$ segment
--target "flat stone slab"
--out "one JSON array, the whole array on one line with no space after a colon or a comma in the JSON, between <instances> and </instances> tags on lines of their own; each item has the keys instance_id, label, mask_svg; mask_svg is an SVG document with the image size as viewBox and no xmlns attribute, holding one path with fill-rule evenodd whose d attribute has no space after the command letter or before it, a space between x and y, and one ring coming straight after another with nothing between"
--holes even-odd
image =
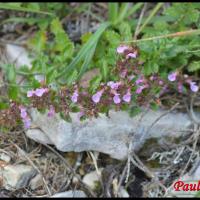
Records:
<instances>
[{"instance_id":1,"label":"flat stone slab","mask_svg":"<svg viewBox=\"0 0 200 200\"><path fill-rule=\"evenodd\" d=\"M154 138L172 137L175 138L180 137L188 133L188 131L194 125L186 113L179 113L175 112L164 115L167 111L161 110L155 111L151 110L142 112L133 118L132 119L127 112L119 111L120 112L110 111L109 118L102 114L97 118L89 119L83 121L79 121L76 113L71 113L72 121L71 123L65 121L57 114L51 118L44 114L39 113L37 110L31 108L30 113L32 120L32 124L33 128L26 131L27 136L38 142L55 145L57 149L64 152L68 152L72 151L76 152L89 151L98 151L107 154L116 159L122 160L127 158L129 144L131 140L133 143L133 150L138 151L147 139Z\"/></svg>"}]
</instances>

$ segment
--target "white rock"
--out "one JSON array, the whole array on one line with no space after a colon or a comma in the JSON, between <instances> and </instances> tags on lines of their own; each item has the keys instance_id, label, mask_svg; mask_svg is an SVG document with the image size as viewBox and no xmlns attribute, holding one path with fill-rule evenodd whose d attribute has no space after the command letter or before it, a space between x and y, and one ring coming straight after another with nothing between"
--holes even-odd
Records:
<instances>
[{"instance_id":1,"label":"white rock","mask_svg":"<svg viewBox=\"0 0 200 200\"><path fill-rule=\"evenodd\" d=\"M99 178L100 178L97 173L97 171L93 171L89 173L84 176L82 181L92 189L95 189L96 187L96 183L100 181ZM101 168L99 169L100 175L101 177L101 173L103 169L103 168Z\"/></svg>"},{"instance_id":2,"label":"white rock","mask_svg":"<svg viewBox=\"0 0 200 200\"><path fill-rule=\"evenodd\" d=\"M15 63L17 67L19 67L23 65L27 65L30 69L31 67L31 61L26 50L22 47L17 45L9 44L6 45L6 50L7 56L10 62Z\"/></svg>"},{"instance_id":3,"label":"white rock","mask_svg":"<svg viewBox=\"0 0 200 200\"><path fill-rule=\"evenodd\" d=\"M118 112L110 111L110 118L109 118L102 114L98 118L88 119L81 122L77 121L77 114L73 113L72 118L72 123L67 122L60 118L59 114L55 115L55 117L50 118L45 114L41 114L33 108L30 112L33 127L39 127L36 132L34 128L26 131L27 136L35 140L40 141L43 143L50 143L55 145L57 149L64 152L73 151L77 152L86 151L95 151L107 154L114 158L121 160L126 159L128 154L128 146L132 136L133 148L136 152L141 148L147 139L152 138L163 139L164 136L174 138L183 136L188 133L187 130L193 125L189 117L186 113L169 113L162 117L161 117L166 111L163 110L143 112L135 117L131 118L127 112L120 111ZM160 117L162 118L150 129L152 123L153 123Z\"/></svg>"},{"instance_id":4,"label":"white rock","mask_svg":"<svg viewBox=\"0 0 200 200\"><path fill-rule=\"evenodd\" d=\"M10 162L11 158L11 157L4 153L0 153L0 160L2 160L8 163Z\"/></svg>"},{"instance_id":5,"label":"white rock","mask_svg":"<svg viewBox=\"0 0 200 200\"><path fill-rule=\"evenodd\" d=\"M43 185L44 183L42 179L42 176L39 174L38 174L32 179L31 180L29 185L32 190L34 190Z\"/></svg>"},{"instance_id":6,"label":"white rock","mask_svg":"<svg viewBox=\"0 0 200 200\"><path fill-rule=\"evenodd\" d=\"M128 192L122 187L120 187L118 194L119 197L124 198L128 198L129 196Z\"/></svg>"},{"instance_id":7,"label":"white rock","mask_svg":"<svg viewBox=\"0 0 200 200\"><path fill-rule=\"evenodd\" d=\"M25 165L21 164L17 165L8 165L4 166L6 167L0 168L0 175L2 176L3 180L3 187L5 187L5 189L10 190L18 189L27 186L31 178L35 176L37 172L36 171L35 169L34 169L30 166Z\"/></svg>"},{"instance_id":8,"label":"white rock","mask_svg":"<svg viewBox=\"0 0 200 200\"><path fill-rule=\"evenodd\" d=\"M15 64L16 67L19 68L24 65L25 65L30 69L32 67L31 63L31 59L29 58L28 53L25 48L24 48L20 46L11 44L7 44L5 47L7 57L8 57L9 62ZM34 76L36 80L40 81L44 80L44 76L42 75L36 75ZM21 82L20 81L22 77L22 76L17 75L17 82Z\"/></svg>"},{"instance_id":9,"label":"white rock","mask_svg":"<svg viewBox=\"0 0 200 200\"><path fill-rule=\"evenodd\" d=\"M71 190L69 191L68 191L60 193L55 194L52 196L50 197L55 198L68 197L68 198L72 197L71 198L75 197L76 198L82 198L80 197L86 198L87 196L83 191L79 190L74 190L76 191Z\"/></svg>"}]
</instances>

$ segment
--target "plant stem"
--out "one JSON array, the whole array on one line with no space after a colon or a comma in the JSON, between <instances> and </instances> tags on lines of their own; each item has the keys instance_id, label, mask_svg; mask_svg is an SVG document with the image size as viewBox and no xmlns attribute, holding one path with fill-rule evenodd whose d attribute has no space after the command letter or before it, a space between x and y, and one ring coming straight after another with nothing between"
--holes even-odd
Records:
<instances>
[{"instance_id":1,"label":"plant stem","mask_svg":"<svg viewBox=\"0 0 200 200\"><path fill-rule=\"evenodd\" d=\"M154 9L153 9L151 13L145 21L144 23L140 28L137 33L138 35L148 23L152 18L158 11L161 7L161 5L162 7L164 3L158 3Z\"/></svg>"},{"instance_id":2,"label":"plant stem","mask_svg":"<svg viewBox=\"0 0 200 200\"><path fill-rule=\"evenodd\" d=\"M174 37L179 37L189 35L196 34L200 34L200 29L193 29L191 30L185 31L173 33L171 34L162 35L148 38L145 38L137 40L128 41L124 41L121 43L136 43L145 41L149 41L159 39Z\"/></svg>"}]
</instances>

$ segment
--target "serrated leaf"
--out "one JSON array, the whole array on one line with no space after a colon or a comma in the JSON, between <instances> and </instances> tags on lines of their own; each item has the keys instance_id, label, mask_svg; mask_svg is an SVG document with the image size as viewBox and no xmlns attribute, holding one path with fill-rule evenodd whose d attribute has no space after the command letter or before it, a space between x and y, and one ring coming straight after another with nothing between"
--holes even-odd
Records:
<instances>
[{"instance_id":1,"label":"serrated leaf","mask_svg":"<svg viewBox=\"0 0 200 200\"><path fill-rule=\"evenodd\" d=\"M194 72L200 70L200 61L193 61L188 67L188 71L190 72Z\"/></svg>"}]
</instances>

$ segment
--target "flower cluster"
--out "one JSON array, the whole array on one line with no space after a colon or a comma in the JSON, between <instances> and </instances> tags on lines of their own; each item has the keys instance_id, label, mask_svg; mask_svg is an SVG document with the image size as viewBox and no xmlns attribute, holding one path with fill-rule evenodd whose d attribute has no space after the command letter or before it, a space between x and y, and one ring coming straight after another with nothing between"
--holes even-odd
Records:
<instances>
[{"instance_id":1,"label":"flower cluster","mask_svg":"<svg viewBox=\"0 0 200 200\"><path fill-rule=\"evenodd\" d=\"M192 78L189 78L189 76L185 74L184 76L180 76L178 72L173 72L168 75L168 80L172 82L173 82L177 81L178 83L178 91L181 93L183 90L183 85L185 84L189 84L190 88L192 92L198 92L199 88L197 85L198 84L190 79Z\"/></svg>"},{"instance_id":2,"label":"flower cluster","mask_svg":"<svg viewBox=\"0 0 200 200\"><path fill-rule=\"evenodd\" d=\"M98 116L98 113L105 112L114 108L118 111L134 102L139 106L149 106L150 100L154 100L156 104L160 97L174 87L177 88L178 92L183 93L183 87L187 88L189 85L191 92L198 92L199 88L196 82L192 80L192 78L187 75L183 75L178 71L169 73L168 77L166 79L162 79L157 73L150 76L145 76L143 73L143 67L142 63L138 61L139 51L138 47L132 47L125 45L120 45L116 50L116 52L119 56L119 60L117 61L116 66L111 72L116 78L107 82L102 83L97 87L96 92L91 92L90 86L86 88L82 86L80 82L78 82L71 86L63 87L58 91L54 91L48 86L43 85L37 89L28 91L27 96L30 101L29 107L35 107L33 108L48 110L47 115L52 118L57 113L61 113L67 117L70 112L78 112L78 119L89 117ZM20 105L12 103L11 110L0 111L0 124L8 116L13 116L17 119L21 119L24 124L25 128L29 128L31 124L31 120L27 112L28 106ZM155 87L157 92L155 94Z\"/></svg>"},{"instance_id":3,"label":"flower cluster","mask_svg":"<svg viewBox=\"0 0 200 200\"><path fill-rule=\"evenodd\" d=\"M35 96L42 97L44 93L47 93L49 91L48 88L39 88L35 90L31 90L27 92L27 97L31 97L35 95Z\"/></svg>"}]
</instances>

